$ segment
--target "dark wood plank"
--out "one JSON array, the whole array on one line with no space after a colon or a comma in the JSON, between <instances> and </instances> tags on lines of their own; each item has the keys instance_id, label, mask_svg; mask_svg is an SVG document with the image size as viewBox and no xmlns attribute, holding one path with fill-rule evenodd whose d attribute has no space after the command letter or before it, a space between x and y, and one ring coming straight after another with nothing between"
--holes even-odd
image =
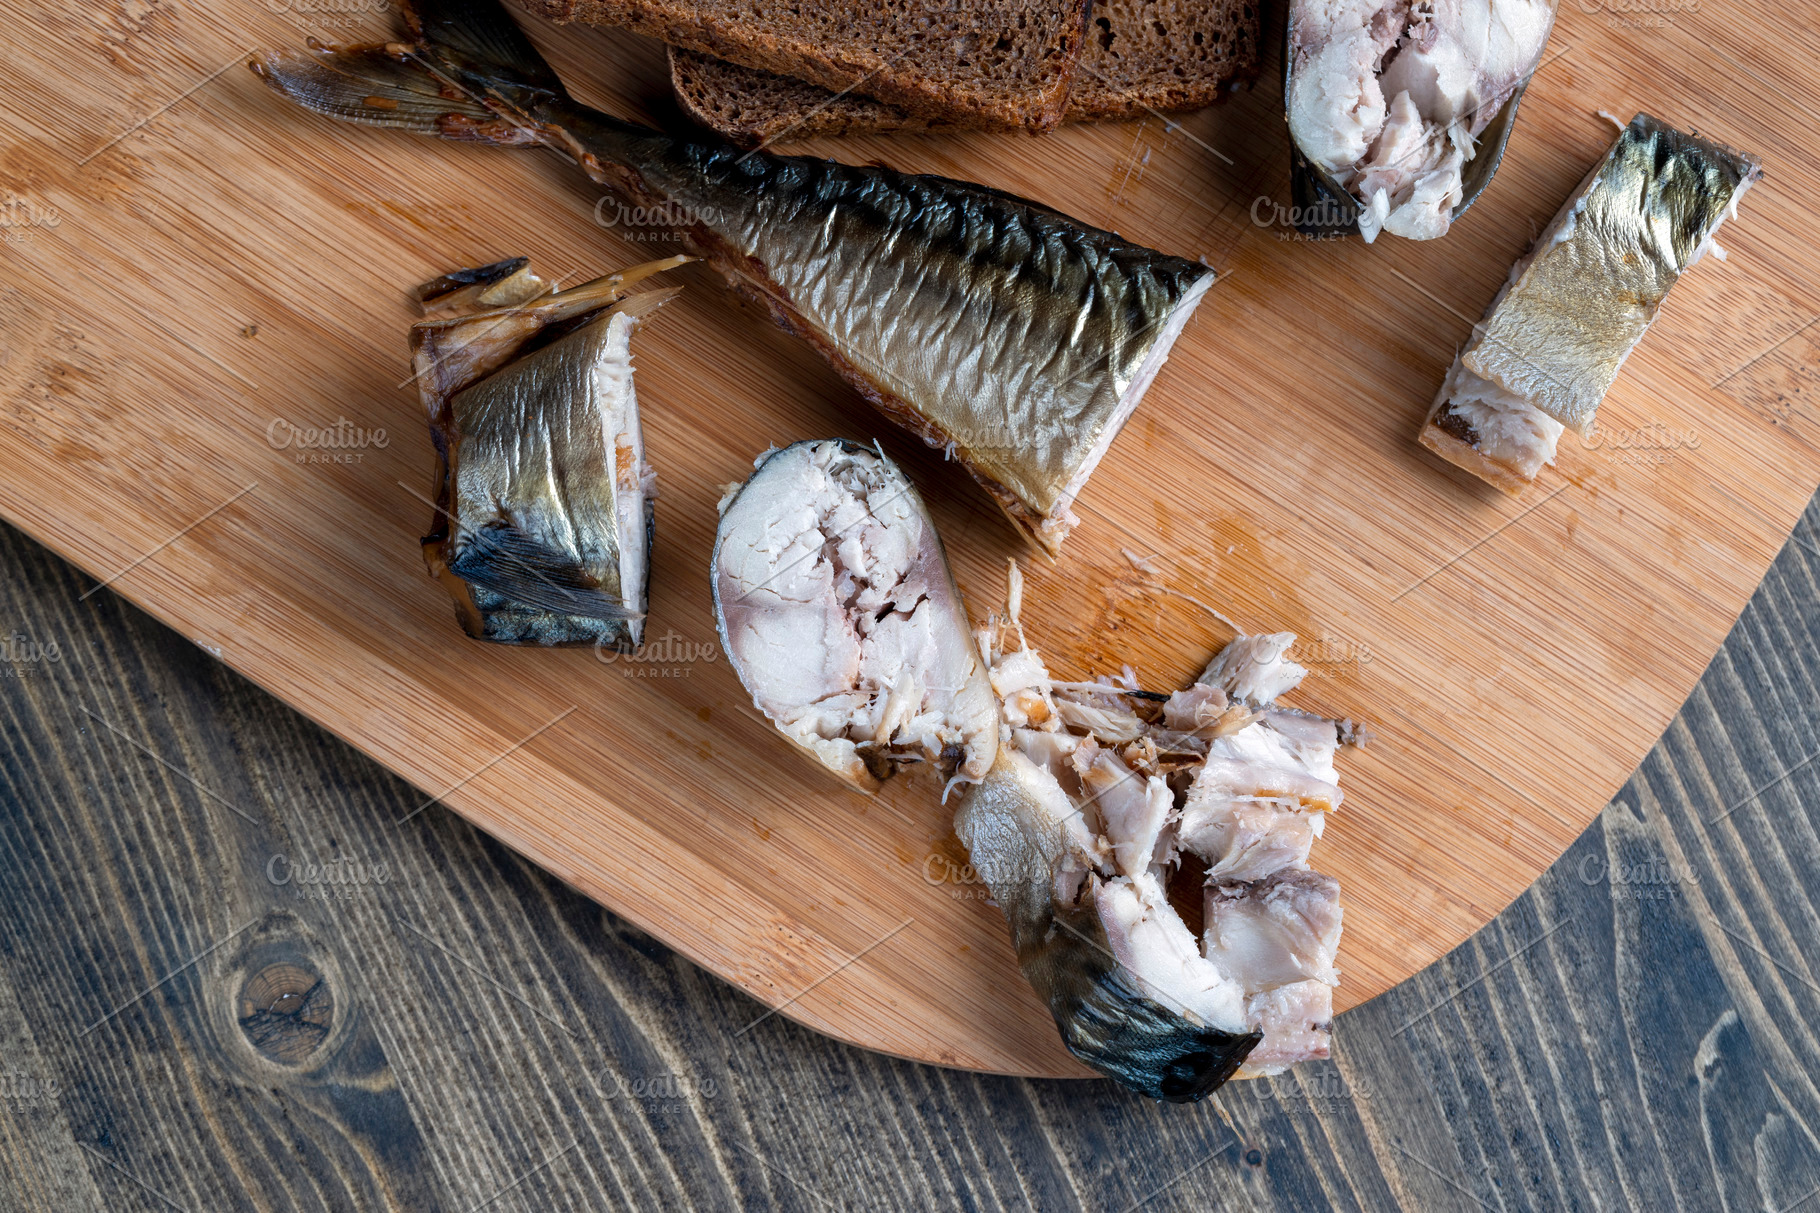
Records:
<instances>
[{"instance_id":1,"label":"dark wood plank","mask_svg":"<svg viewBox=\"0 0 1820 1213\"><path fill-rule=\"evenodd\" d=\"M1789 1209L1820 1200L1820 912L1820 843L1811 811L1820 783L1820 510L1812 507L1675 724L1614 802L1536 886L1440 964L1338 1020L1335 1061L1274 1080L1232 1086L1200 1108L1153 1106L1100 1082L1025 1082L928 1068L840 1046L773 1015L533 867L145 617L8 529L0 537L0 950L0 1206L9 1209L1122 1209ZM313 864L365 882L310 885Z\"/></svg>"}]
</instances>

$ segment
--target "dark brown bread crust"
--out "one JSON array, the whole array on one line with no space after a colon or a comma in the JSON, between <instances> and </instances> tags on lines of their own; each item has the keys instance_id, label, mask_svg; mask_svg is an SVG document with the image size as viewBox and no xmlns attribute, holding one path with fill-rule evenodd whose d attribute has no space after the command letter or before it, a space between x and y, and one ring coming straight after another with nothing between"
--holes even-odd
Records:
<instances>
[{"instance_id":1,"label":"dark brown bread crust","mask_svg":"<svg viewBox=\"0 0 1820 1213\"><path fill-rule=\"evenodd\" d=\"M827 2L790 7L749 0L520 0L522 7L554 20L622 27L743 66L793 77L835 92L860 89L919 120L963 122L974 127L1045 130L1062 121L1075 68L1085 48L1090 0L968 0L964 7L933 8L906 0L881 0L861 24L852 8Z\"/></svg>"},{"instance_id":2,"label":"dark brown bread crust","mask_svg":"<svg viewBox=\"0 0 1820 1213\"><path fill-rule=\"evenodd\" d=\"M1146 113L1198 109L1214 102L1235 82L1255 78L1259 69L1259 14L1257 0L1216 0L1201 7L1189 7L1166 0L1105 0L1088 26L1089 45L1076 70L1064 121L1130 118ZM856 90L840 96L804 80L742 66L672 46L670 56L672 84L679 102L696 120L745 147L816 136L941 129L972 125L960 114L945 122L916 117Z\"/></svg>"}]
</instances>

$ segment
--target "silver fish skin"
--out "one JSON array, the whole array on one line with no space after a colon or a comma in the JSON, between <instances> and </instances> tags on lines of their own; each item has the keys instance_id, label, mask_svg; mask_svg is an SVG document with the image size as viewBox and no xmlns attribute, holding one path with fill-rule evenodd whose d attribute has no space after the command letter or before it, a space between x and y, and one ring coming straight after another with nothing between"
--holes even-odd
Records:
<instances>
[{"instance_id":1,"label":"silver fish skin","mask_svg":"<svg viewBox=\"0 0 1820 1213\"><path fill-rule=\"evenodd\" d=\"M465 582L485 622L485 639L509 643L637 645L648 598L647 572L654 511L630 381L631 318L619 314L587 327L509 366L454 398L450 467L451 517L457 521L444 551L449 571Z\"/></svg>"},{"instance_id":2,"label":"silver fish skin","mask_svg":"<svg viewBox=\"0 0 1820 1213\"><path fill-rule=\"evenodd\" d=\"M554 147L573 157L594 180L616 187L637 204L672 215L683 238L781 326L803 338L884 415L957 458L1026 534L1053 556L1076 521L1069 507L1156 374L1215 273L1205 265L1146 248L1024 199L966 182L672 137L578 105L495 0L423 0L405 9L416 42L340 49L309 56L261 54L251 64L268 83L306 107L343 119L498 145Z\"/></svg>"},{"instance_id":3,"label":"silver fish skin","mask_svg":"<svg viewBox=\"0 0 1820 1213\"><path fill-rule=\"evenodd\" d=\"M1467 371L1526 401L1559 424L1583 434L1592 432L1596 410L1673 286L1711 247L1713 235L1762 172L1758 158L1671 127L1648 114L1638 113L1571 197L1488 312L1459 359Z\"/></svg>"},{"instance_id":4,"label":"silver fish skin","mask_svg":"<svg viewBox=\"0 0 1820 1213\"><path fill-rule=\"evenodd\" d=\"M438 458L435 515L422 547L428 569L450 594L463 629L477 639L513 644L635 647L642 640L654 526L655 478L645 458L631 363L630 339L641 319L678 293L675 287L626 297L629 285L687 259L654 262L554 295L533 275L461 284L451 275L426 286L456 285L425 305L440 317L412 327L413 359ZM465 310L498 297L519 300L502 307ZM483 278L497 266L470 272Z\"/></svg>"},{"instance_id":5,"label":"silver fish skin","mask_svg":"<svg viewBox=\"0 0 1820 1213\"><path fill-rule=\"evenodd\" d=\"M795 443L761 455L750 478L725 497L710 564L710 580L722 649L759 709L789 740L822 767L859 791L871 792L904 765L931 764L947 777L976 782L991 768L998 746L998 715L987 673L935 527L913 485L897 466L876 452L843 439Z\"/></svg>"}]
</instances>

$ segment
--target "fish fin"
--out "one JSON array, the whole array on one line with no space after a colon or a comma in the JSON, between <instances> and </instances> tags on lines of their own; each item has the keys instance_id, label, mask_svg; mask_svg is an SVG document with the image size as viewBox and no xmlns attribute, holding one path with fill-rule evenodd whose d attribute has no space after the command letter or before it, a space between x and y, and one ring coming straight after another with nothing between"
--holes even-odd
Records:
<instances>
[{"instance_id":1,"label":"fish fin","mask_svg":"<svg viewBox=\"0 0 1820 1213\"><path fill-rule=\"evenodd\" d=\"M479 266L457 269L414 288L413 294L419 302L426 302L463 287L478 285L492 285L527 267L531 263L528 256L518 256Z\"/></svg>"},{"instance_id":2,"label":"fish fin","mask_svg":"<svg viewBox=\"0 0 1820 1213\"><path fill-rule=\"evenodd\" d=\"M628 288L654 275L700 259L689 255L677 255L671 257L638 264L576 286L560 293L547 302L568 305L572 302L577 306L596 298L600 299L600 306L614 302L628 294Z\"/></svg>"},{"instance_id":3,"label":"fish fin","mask_svg":"<svg viewBox=\"0 0 1820 1213\"><path fill-rule=\"evenodd\" d=\"M606 594L584 567L508 523L495 522L469 532L458 556L446 567L460 579L536 609L609 621L643 619L643 613L629 610Z\"/></svg>"},{"instance_id":4,"label":"fish fin","mask_svg":"<svg viewBox=\"0 0 1820 1213\"><path fill-rule=\"evenodd\" d=\"M673 286L633 294L609 308L610 315L625 315L635 321L640 321L682 293L683 287ZM603 314L603 319L611 316Z\"/></svg>"},{"instance_id":5,"label":"fish fin","mask_svg":"<svg viewBox=\"0 0 1820 1213\"><path fill-rule=\"evenodd\" d=\"M416 41L342 47L312 46L314 53L254 52L247 65L268 84L304 107L335 118L457 140L511 146L541 146L551 135L531 113L539 105L568 98L556 74L496 0L404 0L404 18Z\"/></svg>"},{"instance_id":6,"label":"fish fin","mask_svg":"<svg viewBox=\"0 0 1820 1213\"><path fill-rule=\"evenodd\" d=\"M475 100L466 99L407 55L395 55L379 45L323 50L308 54L258 52L248 64L267 84L307 109L345 121L408 130L418 134L441 135L452 120L466 126L494 121L498 116Z\"/></svg>"},{"instance_id":7,"label":"fish fin","mask_svg":"<svg viewBox=\"0 0 1820 1213\"><path fill-rule=\"evenodd\" d=\"M523 303L548 294L552 285L529 270L529 258L521 256L481 266L459 269L417 286L410 293L426 316L444 315Z\"/></svg>"}]
</instances>

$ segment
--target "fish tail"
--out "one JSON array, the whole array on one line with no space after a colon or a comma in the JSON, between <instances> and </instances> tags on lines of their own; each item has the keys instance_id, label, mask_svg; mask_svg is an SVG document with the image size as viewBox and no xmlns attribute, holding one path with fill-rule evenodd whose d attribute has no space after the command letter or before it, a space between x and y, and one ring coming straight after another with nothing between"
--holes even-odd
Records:
<instances>
[{"instance_id":1,"label":"fish tail","mask_svg":"<svg viewBox=\"0 0 1820 1213\"><path fill-rule=\"evenodd\" d=\"M496 0L404 0L403 15L411 41L333 47L311 41L309 53L256 52L248 64L267 84L304 107L337 119L464 141L510 146L538 146L562 142L562 129L549 119L554 108L571 104L559 77Z\"/></svg>"}]
</instances>

